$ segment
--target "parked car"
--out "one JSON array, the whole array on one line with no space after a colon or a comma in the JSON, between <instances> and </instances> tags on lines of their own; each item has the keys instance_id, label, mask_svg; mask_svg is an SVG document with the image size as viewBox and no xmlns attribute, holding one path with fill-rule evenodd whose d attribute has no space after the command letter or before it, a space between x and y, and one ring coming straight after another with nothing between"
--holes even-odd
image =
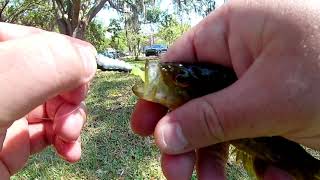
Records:
<instances>
[{"instance_id":1,"label":"parked car","mask_svg":"<svg viewBox=\"0 0 320 180\"><path fill-rule=\"evenodd\" d=\"M103 54L99 54L96 59L97 63L98 69L101 69L103 71L115 71L126 72L130 72L132 70L132 66L124 61L117 59L111 58Z\"/></svg>"},{"instance_id":2,"label":"parked car","mask_svg":"<svg viewBox=\"0 0 320 180\"><path fill-rule=\"evenodd\" d=\"M115 59L119 58L118 53L115 51L106 51L100 54L102 54L103 55L110 58Z\"/></svg>"},{"instance_id":3,"label":"parked car","mask_svg":"<svg viewBox=\"0 0 320 180\"><path fill-rule=\"evenodd\" d=\"M153 55L158 56L162 53L166 52L167 50L167 46L159 44L155 44L151 46L145 50L145 54L146 56L150 56Z\"/></svg>"}]
</instances>

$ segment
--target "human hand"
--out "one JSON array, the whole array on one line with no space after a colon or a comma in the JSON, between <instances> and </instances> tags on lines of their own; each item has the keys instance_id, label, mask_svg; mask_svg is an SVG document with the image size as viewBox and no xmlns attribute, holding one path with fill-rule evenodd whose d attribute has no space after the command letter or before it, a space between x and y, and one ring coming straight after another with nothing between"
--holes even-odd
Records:
<instances>
[{"instance_id":1,"label":"human hand","mask_svg":"<svg viewBox=\"0 0 320 180\"><path fill-rule=\"evenodd\" d=\"M293 1L288 0L276 1L233 0L216 10L179 39L168 51L162 60L181 62L206 62L220 64L234 69L239 80L229 87L217 92L193 100L167 114L167 110L159 105L140 100L132 116L132 127L135 132L141 135L147 135L154 134L157 144L162 152L169 155L163 155L162 162L164 173L168 179L184 179L190 177L196 160L195 150L197 149L197 167L200 179L212 179L216 177L225 178L222 168L225 162L225 145L221 143L236 139L266 136L281 136L316 149L320 149L320 114L319 110L320 106L320 61L319 6L319 2L315 0L305 1L301 0ZM271 167L267 172L276 172ZM281 177L284 173L275 173ZM212 148L217 150L213 153ZM266 173L266 178L270 175Z\"/></svg>"},{"instance_id":2,"label":"human hand","mask_svg":"<svg viewBox=\"0 0 320 180\"><path fill-rule=\"evenodd\" d=\"M0 158L0 175L1 179L9 179L9 177L23 167L30 155L39 152L49 145L53 145L61 157L70 162L75 162L79 160L81 155L80 133L86 118L85 107L82 102L84 99L88 90L88 83L93 77L96 71L95 50L89 43L54 33L44 31L34 28L2 23L0 23L0 125L0 143L1 147Z\"/></svg>"}]
</instances>

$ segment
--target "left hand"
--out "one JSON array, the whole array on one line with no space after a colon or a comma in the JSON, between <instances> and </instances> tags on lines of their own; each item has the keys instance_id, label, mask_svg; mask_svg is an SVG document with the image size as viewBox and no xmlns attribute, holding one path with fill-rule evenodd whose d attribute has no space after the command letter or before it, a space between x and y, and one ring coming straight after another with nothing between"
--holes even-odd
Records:
<instances>
[{"instance_id":1,"label":"left hand","mask_svg":"<svg viewBox=\"0 0 320 180\"><path fill-rule=\"evenodd\" d=\"M68 162L75 162L80 159L81 153L80 133L86 118L85 108L82 102L87 94L89 81L93 78L96 70L95 51L94 47L88 43L56 33L48 32L39 29L3 23L0 23L0 140L0 175L1 179L8 179L25 165L30 155L41 151L49 145L53 145L60 156Z\"/></svg>"}]
</instances>

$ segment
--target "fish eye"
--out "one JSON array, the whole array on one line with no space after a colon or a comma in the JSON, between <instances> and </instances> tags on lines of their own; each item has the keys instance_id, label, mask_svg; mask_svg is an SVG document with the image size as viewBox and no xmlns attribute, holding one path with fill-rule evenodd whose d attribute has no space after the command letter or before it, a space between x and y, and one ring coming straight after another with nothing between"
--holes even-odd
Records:
<instances>
[{"instance_id":1,"label":"fish eye","mask_svg":"<svg viewBox=\"0 0 320 180\"><path fill-rule=\"evenodd\" d=\"M190 85L188 77L188 74L186 73L182 74L179 74L175 76L175 83L177 86L184 87L188 87Z\"/></svg>"}]
</instances>

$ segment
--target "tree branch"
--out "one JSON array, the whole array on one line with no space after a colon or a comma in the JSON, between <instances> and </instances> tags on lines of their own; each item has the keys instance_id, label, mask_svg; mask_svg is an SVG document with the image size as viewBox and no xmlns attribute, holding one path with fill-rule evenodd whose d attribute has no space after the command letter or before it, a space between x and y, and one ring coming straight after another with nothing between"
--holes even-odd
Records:
<instances>
[{"instance_id":1,"label":"tree branch","mask_svg":"<svg viewBox=\"0 0 320 180\"><path fill-rule=\"evenodd\" d=\"M53 10L55 14L55 18L58 19L59 18L58 15L58 9L56 7L56 2L53 0L52 1L52 10Z\"/></svg>"},{"instance_id":2,"label":"tree branch","mask_svg":"<svg viewBox=\"0 0 320 180\"><path fill-rule=\"evenodd\" d=\"M6 0L3 5L3 6L0 11L0 21L5 21L5 19L3 19L3 12L7 5L9 4L9 0Z\"/></svg>"},{"instance_id":3,"label":"tree branch","mask_svg":"<svg viewBox=\"0 0 320 180\"><path fill-rule=\"evenodd\" d=\"M62 1L63 0L52 0L53 4L53 8L55 12L56 20L58 21L60 19L64 19L62 20L66 21L65 14L66 13L63 6ZM60 12L60 17L58 12L58 11ZM56 5L58 6L55 6Z\"/></svg>"},{"instance_id":4,"label":"tree branch","mask_svg":"<svg viewBox=\"0 0 320 180\"><path fill-rule=\"evenodd\" d=\"M66 2L64 4L64 8L66 5L65 12L68 16L68 19L72 19L73 13L73 2L72 1L74 0L65 0Z\"/></svg>"},{"instance_id":5,"label":"tree branch","mask_svg":"<svg viewBox=\"0 0 320 180\"><path fill-rule=\"evenodd\" d=\"M27 10L29 10L32 5L34 5L34 2L29 2L29 3L25 5L21 5L21 7L14 12L16 13L11 14L7 19L8 22L10 23L14 23L20 14L21 14Z\"/></svg>"},{"instance_id":6,"label":"tree branch","mask_svg":"<svg viewBox=\"0 0 320 180\"><path fill-rule=\"evenodd\" d=\"M66 12L66 9L65 11L62 0L53 0L53 2L56 2L58 8L62 15L63 13L63 16Z\"/></svg>"},{"instance_id":7,"label":"tree branch","mask_svg":"<svg viewBox=\"0 0 320 180\"><path fill-rule=\"evenodd\" d=\"M122 7L120 7L114 3L113 4L112 0L108 0L108 2L111 8L112 8L121 13L125 13L126 12L122 9L120 8Z\"/></svg>"},{"instance_id":8,"label":"tree branch","mask_svg":"<svg viewBox=\"0 0 320 180\"><path fill-rule=\"evenodd\" d=\"M90 2L89 1L85 1L81 3L81 7L80 8L82 9L80 9L82 12L82 14L87 14L88 9Z\"/></svg>"},{"instance_id":9,"label":"tree branch","mask_svg":"<svg viewBox=\"0 0 320 180\"><path fill-rule=\"evenodd\" d=\"M110 0L102 0L90 9L87 15L86 21L88 22L86 23L90 23L91 21L104 6L105 5L107 1L109 2Z\"/></svg>"},{"instance_id":10,"label":"tree branch","mask_svg":"<svg viewBox=\"0 0 320 180\"><path fill-rule=\"evenodd\" d=\"M52 0L53 5L52 7L55 12L55 17L57 22L58 28L60 33L71 36L72 34L71 29L71 25L68 21L64 16L64 10L60 7L59 3L61 3L61 0ZM58 11L60 11L61 15L62 16L59 16Z\"/></svg>"}]
</instances>

